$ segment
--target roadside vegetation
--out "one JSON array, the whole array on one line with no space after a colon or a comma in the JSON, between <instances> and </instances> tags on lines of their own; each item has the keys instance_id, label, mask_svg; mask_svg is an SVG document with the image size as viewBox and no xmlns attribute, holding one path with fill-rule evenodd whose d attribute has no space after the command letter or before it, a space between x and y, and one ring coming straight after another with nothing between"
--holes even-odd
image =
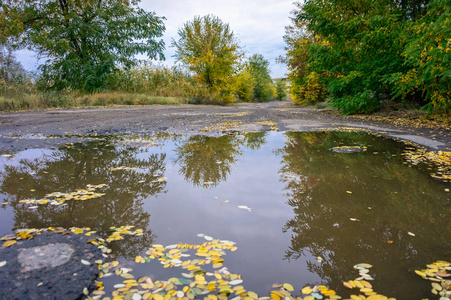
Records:
<instances>
[{"instance_id":1,"label":"roadside vegetation","mask_svg":"<svg viewBox=\"0 0 451 300\"><path fill-rule=\"evenodd\" d=\"M416 108L420 107L429 114L449 115L451 106L451 62L449 58L451 53L451 4L450 0L356 1L307 0L295 2L296 8L292 13L292 24L286 28L287 57L281 59L289 65L289 78L291 82L291 93L295 103L315 103L328 100L330 105L344 114L371 113L386 105L400 107L404 105Z\"/></svg>"}]
</instances>

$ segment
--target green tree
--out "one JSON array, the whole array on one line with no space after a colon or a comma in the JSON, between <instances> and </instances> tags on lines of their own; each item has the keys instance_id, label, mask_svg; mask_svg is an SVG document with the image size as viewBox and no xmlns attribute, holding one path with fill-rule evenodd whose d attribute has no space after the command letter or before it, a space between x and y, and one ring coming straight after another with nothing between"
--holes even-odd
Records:
<instances>
[{"instance_id":1,"label":"green tree","mask_svg":"<svg viewBox=\"0 0 451 300\"><path fill-rule=\"evenodd\" d=\"M108 76L116 71L119 65L126 67L133 66L137 61L135 54L146 54L150 59L163 58L164 43L154 39L162 36L165 29L163 18L156 16L154 12L147 12L138 7L139 0L48 0L44 1L32 0L9 1L2 4L1 13L4 18L0 23L0 36L2 40L9 39L18 47L26 48L36 51L42 56L46 58L47 63L41 66L45 87L50 87L60 90L69 88L89 92L101 89L105 86Z\"/></svg>"},{"instance_id":2,"label":"green tree","mask_svg":"<svg viewBox=\"0 0 451 300\"><path fill-rule=\"evenodd\" d=\"M395 85L394 90L395 96L405 99L414 97L423 98L428 102L427 107L429 112L449 113L451 105L451 62L449 58L451 53L451 1L441 0L437 0L430 3L429 9L425 15L416 22L411 22L407 30L412 38L408 42L402 53L405 59L405 63L410 69L404 73L400 72L393 74L389 81Z\"/></svg>"},{"instance_id":3,"label":"green tree","mask_svg":"<svg viewBox=\"0 0 451 300\"><path fill-rule=\"evenodd\" d=\"M272 80L270 75L269 66L269 62L260 54L254 54L249 58L248 63L248 69L255 81L254 90L254 97L257 101L262 102L268 101L276 97L276 91Z\"/></svg>"},{"instance_id":4,"label":"green tree","mask_svg":"<svg viewBox=\"0 0 451 300\"><path fill-rule=\"evenodd\" d=\"M297 104L314 103L325 100L327 93L323 78L327 78L325 71L321 77L319 73L313 71L309 64L312 55L309 50L311 45L322 42L321 36L312 32L307 29L307 22L301 20L297 17L302 11L302 4L296 1L296 9L292 11L291 24L284 29L286 33L284 37L287 52L286 57L279 58L280 62L287 64L289 72L288 77L290 84L290 93L292 97L292 101Z\"/></svg>"},{"instance_id":5,"label":"green tree","mask_svg":"<svg viewBox=\"0 0 451 300\"><path fill-rule=\"evenodd\" d=\"M308 0L303 3L297 2L292 26L288 27L286 39L289 69L295 101L310 101L329 94L332 105L346 114L373 112L385 101L407 101L420 104L425 100L436 110L446 111L451 104L449 89L449 71L451 64L447 58L447 54L450 17L449 19L450 5L448 0L408 0L398 1L380 0L374 1Z\"/></svg>"},{"instance_id":6,"label":"green tree","mask_svg":"<svg viewBox=\"0 0 451 300\"><path fill-rule=\"evenodd\" d=\"M235 84L235 93L238 98L243 101L248 102L252 102L254 99L254 91L255 83L256 83L254 78L247 68L245 68L235 76L236 83Z\"/></svg>"},{"instance_id":7,"label":"green tree","mask_svg":"<svg viewBox=\"0 0 451 300\"><path fill-rule=\"evenodd\" d=\"M172 40L172 46L176 48L176 53L174 57L185 65L189 67L190 71L194 72L198 80L207 86L213 97L218 97L223 100L229 101L233 101L233 78L239 59L242 55L239 50L239 44L233 32L228 25L216 16L208 15L202 17L197 16L191 21L186 22L178 31L179 40Z\"/></svg>"},{"instance_id":8,"label":"green tree","mask_svg":"<svg viewBox=\"0 0 451 300\"><path fill-rule=\"evenodd\" d=\"M14 90L23 89L23 85L29 82L29 75L28 73L17 60L10 45L0 45L0 95L4 95L8 96Z\"/></svg>"},{"instance_id":9,"label":"green tree","mask_svg":"<svg viewBox=\"0 0 451 300\"><path fill-rule=\"evenodd\" d=\"M287 93L287 89L286 78L278 78L274 80L277 93L277 99L282 100L286 99L288 97Z\"/></svg>"}]
</instances>

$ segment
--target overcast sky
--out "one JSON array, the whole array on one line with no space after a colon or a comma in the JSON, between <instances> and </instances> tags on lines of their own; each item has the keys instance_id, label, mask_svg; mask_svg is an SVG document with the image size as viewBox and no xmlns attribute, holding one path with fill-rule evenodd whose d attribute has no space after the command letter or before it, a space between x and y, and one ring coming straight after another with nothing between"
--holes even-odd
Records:
<instances>
[{"instance_id":1,"label":"overcast sky","mask_svg":"<svg viewBox=\"0 0 451 300\"><path fill-rule=\"evenodd\" d=\"M196 16L202 16L208 14L212 14L219 17L223 22L228 23L236 35L244 51L249 55L256 53L262 54L270 63L272 77L283 77L286 70L286 66L274 63L277 57L284 54L284 46L283 38L285 26L289 25L289 13L294 8L292 0L183 0L143 0L139 6L148 11L155 11L157 15L166 17L166 30L163 38L166 44L166 64L170 66L174 63L173 55L175 51L170 46L172 38L177 39L177 30L186 22L191 20ZM33 53L22 51L16 56L28 70L36 68L36 59Z\"/></svg>"}]
</instances>

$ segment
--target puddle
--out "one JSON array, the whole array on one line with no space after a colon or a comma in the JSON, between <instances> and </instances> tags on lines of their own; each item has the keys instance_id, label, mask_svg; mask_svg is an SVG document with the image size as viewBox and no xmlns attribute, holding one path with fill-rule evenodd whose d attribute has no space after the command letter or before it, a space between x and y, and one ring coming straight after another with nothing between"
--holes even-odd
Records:
<instances>
[{"instance_id":1,"label":"puddle","mask_svg":"<svg viewBox=\"0 0 451 300\"><path fill-rule=\"evenodd\" d=\"M144 236L132 236L110 245L122 265L134 269L135 278L149 275L155 280L167 280L172 277L180 277L181 269L166 269L157 262L149 264L135 264L135 257L141 255L154 243L165 245L180 243L201 244L206 241L197 234L236 242L237 250L224 256L224 264L231 272L242 275L245 288L266 297L275 283L291 283L295 289L292 295L299 295L302 287L323 284L346 298L352 292L342 284L359 276L352 267L359 263L371 263L372 285L377 292L401 300L439 297L430 294L430 284L417 276L413 271L437 260L450 260L451 236L450 184L431 177L427 165L411 165L402 154L407 146L398 142L364 133L342 132L318 132L290 133L262 132L253 134L216 137L159 135L154 137L124 136L65 145L56 150L28 150L0 157L0 202L4 202L0 211L0 236L7 235L13 228L89 227L105 238L111 234L110 226L133 225L144 230ZM71 193L88 186L107 184L96 191L105 195L85 201L67 201L62 205L37 205L20 202L25 199L40 199L53 192ZM107 292L111 292L113 285L122 282L122 278L110 277L104 280ZM343 151L336 153L333 149L354 149L358 147L363 151Z\"/></svg>"}]
</instances>

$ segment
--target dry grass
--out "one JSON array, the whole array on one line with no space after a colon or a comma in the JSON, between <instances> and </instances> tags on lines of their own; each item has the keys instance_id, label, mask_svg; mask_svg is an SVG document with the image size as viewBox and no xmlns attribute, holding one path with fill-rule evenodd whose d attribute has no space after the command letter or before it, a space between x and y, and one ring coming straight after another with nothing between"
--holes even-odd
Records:
<instances>
[{"instance_id":1,"label":"dry grass","mask_svg":"<svg viewBox=\"0 0 451 300\"><path fill-rule=\"evenodd\" d=\"M145 94L120 92L108 92L85 95L70 93L28 93L18 94L12 97L4 97L0 96L0 111L10 111L33 110L56 108L86 107L95 106L130 105L179 105L188 103L190 99L181 97L173 97L151 96Z\"/></svg>"}]
</instances>

